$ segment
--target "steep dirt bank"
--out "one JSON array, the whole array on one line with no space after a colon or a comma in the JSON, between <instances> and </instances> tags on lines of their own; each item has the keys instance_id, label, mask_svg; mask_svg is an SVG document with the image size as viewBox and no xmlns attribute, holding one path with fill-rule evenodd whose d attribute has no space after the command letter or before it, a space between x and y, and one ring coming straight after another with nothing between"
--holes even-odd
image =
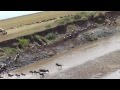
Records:
<instances>
[{"instance_id":1,"label":"steep dirt bank","mask_svg":"<svg viewBox=\"0 0 120 90\"><path fill-rule=\"evenodd\" d=\"M17 79L21 78L25 79L26 78L34 79L35 78L40 78L40 75L38 74L32 74L28 72L32 70L34 71L35 70L39 71L38 70L43 68L44 69L49 69L49 74L46 74L44 78L47 79L47 78L54 79L81 79L96 78L100 78L106 74L109 74L109 72L114 71L118 69L119 69L120 65L119 66L120 59L119 61L120 47L120 34L109 38L98 40L100 41L93 42L88 44L84 44L84 46L80 46L68 51L67 52L67 53L60 54L56 56L49 59L47 59L44 61L39 61L21 68L18 69L11 72L10 73L14 75L15 74L25 73L26 75L27 76L15 77L17 76L11 77L13 78L17 78ZM55 63L59 63L63 65L63 68L61 69L57 67L56 67ZM11 78L6 75L4 75L4 78Z\"/></svg>"},{"instance_id":2,"label":"steep dirt bank","mask_svg":"<svg viewBox=\"0 0 120 90\"><path fill-rule=\"evenodd\" d=\"M33 35L27 36L26 36L23 38L30 39L30 44L33 44L31 45L35 47L33 48L29 47L24 50L19 50L18 48L19 54L20 52L20 57L18 61L17 62L13 62L14 54L11 60L6 60L6 57L1 58L1 63L3 63L7 64L7 70L13 70L18 68L29 64L35 62L39 60L44 60L47 58L49 58L57 54L66 52L73 48L86 43L97 40L100 38L107 37L113 35L118 32L119 32L119 27L115 22L119 15L119 13L117 12L115 13L108 13L105 17L101 17L97 18L93 20L94 19L90 20L77 22L67 24L67 25L60 26L49 30L47 30L41 33L37 33ZM56 39L51 41L52 42L47 42L43 40L43 42L35 39L35 38L32 37L35 35L40 35L44 37L51 32L56 35ZM14 41L9 41L3 42L0 44L1 48L8 47L17 47L12 44L17 42L17 40L12 40ZM114 17L115 19L114 21L113 19ZM99 18L100 18L100 22L99 19ZM101 20L102 18L102 22ZM111 17L112 15L112 18Z\"/></svg>"}]
</instances>

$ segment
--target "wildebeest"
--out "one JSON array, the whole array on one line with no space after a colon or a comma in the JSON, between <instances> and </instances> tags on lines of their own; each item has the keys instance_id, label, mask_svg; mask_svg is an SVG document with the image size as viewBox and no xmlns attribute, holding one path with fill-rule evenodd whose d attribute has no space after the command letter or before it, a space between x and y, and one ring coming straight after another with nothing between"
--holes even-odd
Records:
<instances>
[{"instance_id":1,"label":"wildebeest","mask_svg":"<svg viewBox=\"0 0 120 90\"><path fill-rule=\"evenodd\" d=\"M45 73L50 71L49 70L43 69L39 69L39 72Z\"/></svg>"},{"instance_id":2,"label":"wildebeest","mask_svg":"<svg viewBox=\"0 0 120 90\"><path fill-rule=\"evenodd\" d=\"M14 61L18 61L17 60L20 56L18 52L14 59Z\"/></svg>"},{"instance_id":3,"label":"wildebeest","mask_svg":"<svg viewBox=\"0 0 120 90\"><path fill-rule=\"evenodd\" d=\"M63 65L56 63L56 66L61 67L61 69Z\"/></svg>"},{"instance_id":4,"label":"wildebeest","mask_svg":"<svg viewBox=\"0 0 120 90\"><path fill-rule=\"evenodd\" d=\"M0 29L0 33L2 33L2 35L6 35L7 34L6 30L5 30L1 28Z\"/></svg>"},{"instance_id":5,"label":"wildebeest","mask_svg":"<svg viewBox=\"0 0 120 90\"><path fill-rule=\"evenodd\" d=\"M33 71L28 71L32 74L35 72Z\"/></svg>"},{"instance_id":6,"label":"wildebeest","mask_svg":"<svg viewBox=\"0 0 120 90\"><path fill-rule=\"evenodd\" d=\"M7 69L7 65L3 63L3 64L0 65L0 73L2 73L6 71Z\"/></svg>"},{"instance_id":7,"label":"wildebeest","mask_svg":"<svg viewBox=\"0 0 120 90\"><path fill-rule=\"evenodd\" d=\"M35 74L40 73L38 71L34 71Z\"/></svg>"},{"instance_id":8,"label":"wildebeest","mask_svg":"<svg viewBox=\"0 0 120 90\"><path fill-rule=\"evenodd\" d=\"M26 76L26 74L22 73L21 74L22 76Z\"/></svg>"},{"instance_id":9,"label":"wildebeest","mask_svg":"<svg viewBox=\"0 0 120 90\"><path fill-rule=\"evenodd\" d=\"M44 77L44 73L40 73L38 74L42 76L43 79Z\"/></svg>"},{"instance_id":10,"label":"wildebeest","mask_svg":"<svg viewBox=\"0 0 120 90\"><path fill-rule=\"evenodd\" d=\"M14 75L8 73L9 78L10 77L13 77Z\"/></svg>"},{"instance_id":11,"label":"wildebeest","mask_svg":"<svg viewBox=\"0 0 120 90\"><path fill-rule=\"evenodd\" d=\"M20 75L19 74L15 74L15 76L20 77Z\"/></svg>"}]
</instances>

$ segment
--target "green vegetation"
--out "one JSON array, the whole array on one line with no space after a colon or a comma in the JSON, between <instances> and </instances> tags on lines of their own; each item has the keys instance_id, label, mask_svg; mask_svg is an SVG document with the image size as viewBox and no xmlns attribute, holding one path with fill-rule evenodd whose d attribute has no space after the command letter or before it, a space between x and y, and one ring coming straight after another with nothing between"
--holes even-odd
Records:
<instances>
[{"instance_id":1,"label":"green vegetation","mask_svg":"<svg viewBox=\"0 0 120 90\"><path fill-rule=\"evenodd\" d=\"M56 39L56 34L52 33L48 33L48 34L44 36L37 35L33 36L36 37L34 38L40 41L44 42L48 44L48 43L52 43L50 42Z\"/></svg>"},{"instance_id":2,"label":"green vegetation","mask_svg":"<svg viewBox=\"0 0 120 90\"><path fill-rule=\"evenodd\" d=\"M37 35L36 35L34 36L37 40L42 41L46 43L50 42L43 36Z\"/></svg>"},{"instance_id":3,"label":"green vegetation","mask_svg":"<svg viewBox=\"0 0 120 90\"><path fill-rule=\"evenodd\" d=\"M18 38L18 43L21 48L29 47L28 46L30 42L29 39L21 38L19 40Z\"/></svg>"},{"instance_id":4,"label":"green vegetation","mask_svg":"<svg viewBox=\"0 0 120 90\"><path fill-rule=\"evenodd\" d=\"M45 37L47 40L52 41L50 40L55 40L56 38L56 34L52 33L48 33Z\"/></svg>"},{"instance_id":5,"label":"green vegetation","mask_svg":"<svg viewBox=\"0 0 120 90\"><path fill-rule=\"evenodd\" d=\"M0 57L4 56L4 53L2 52L0 52Z\"/></svg>"},{"instance_id":6,"label":"green vegetation","mask_svg":"<svg viewBox=\"0 0 120 90\"><path fill-rule=\"evenodd\" d=\"M104 12L100 11L101 12L97 11L56 11L58 12L54 11L50 11L48 12L40 13L29 15L27 15L23 16L10 19L5 20L1 20L0 23L0 27L6 29L10 29L8 33L10 34L4 37L6 38L1 39L0 42L2 42L8 40L17 38L23 36L33 34L39 32L45 31L47 29L54 28L61 25L66 25L64 24L75 22L75 21L86 20L90 17L92 16L96 17L101 15L105 15L102 13L106 13L103 11ZM50 21L52 20L49 20L55 18L57 18L53 21L54 20ZM41 23L36 23L36 22L40 22ZM98 21L102 21L101 19ZM42 21L44 22L41 22Z\"/></svg>"},{"instance_id":7,"label":"green vegetation","mask_svg":"<svg viewBox=\"0 0 120 90\"><path fill-rule=\"evenodd\" d=\"M35 35L34 37L36 38L34 39L41 40L41 36L39 35Z\"/></svg>"},{"instance_id":8,"label":"green vegetation","mask_svg":"<svg viewBox=\"0 0 120 90\"><path fill-rule=\"evenodd\" d=\"M6 48L3 48L5 54L10 55L16 54L17 50L16 48L4 47Z\"/></svg>"},{"instance_id":9,"label":"green vegetation","mask_svg":"<svg viewBox=\"0 0 120 90\"><path fill-rule=\"evenodd\" d=\"M98 39L97 35L92 33L87 32L87 33L84 34L84 38L88 41L94 41Z\"/></svg>"},{"instance_id":10,"label":"green vegetation","mask_svg":"<svg viewBox=\"0 0 120 90\"><path fill-rule=\"evenodd\" d=\"M77 14L73 16L73 19L76 20L80 19L82 17L78 14Z\"/></svg>"},{"instance_id":11,"label":"green vegetation","mask_svg":"<svg viewBox=\"0 0 120 90\"><path fill-rule=\"evenodd\" d=\"M106 13L99 12L95 12L94 17L95 19L95 17L104 16L105 14Z\"/></svg>"},{"instance_id":12,"label":"green vegetation","mask_svg":"<svg viewBox=\"0 0 120 90\"><path fill-rule=\"evenodd\" d=\"M64 25L71 22L82 20L85 20L83 21L87 20L92 17L95 18L95 17L104 16L104 13L103 12L89 11L82 11L72 16L64 17L61 19L54 21L57 23L61 25Z\"/></svg>"}]
</instances>

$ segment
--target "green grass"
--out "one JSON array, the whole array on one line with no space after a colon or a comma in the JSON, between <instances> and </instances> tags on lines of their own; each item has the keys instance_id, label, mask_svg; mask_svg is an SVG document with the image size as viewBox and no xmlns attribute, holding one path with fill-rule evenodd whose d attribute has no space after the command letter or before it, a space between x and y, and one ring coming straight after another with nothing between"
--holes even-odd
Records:
<instances>
[{"instance_id":1,"label":"green grass","mask_svg":"<svg viewBox=\"0 0 120 90\"><path fill-rule=\"evenodd\" d=\"M19 40L18 38L18 43L21 48L29 47L27 46L30 44L30 40L29 39L21 38Z\"/></svg>"},{"instance_id":2,"label":"green grass","mask_svg":"<svg viewBox=\"0 0 120 90\"><path fill-rule=\"evenodd\" d=\"M66 17L62 17L64 18L54 21L57 23L61 25L62 23L62 25L72 22L82 20L87 20L92 17L95 18L95 17L104 16L105 13L101 12L91 11L82 11L72 16Z\"/></svg>"},{"instance_id":3,"label":"green grass","mask_svg":"<svg viewBox=\"0 0 120 90\"><path fill-rule=\"evenodd\" d=\"M37 40L42 41L46 43L50 42L46 39L46 37L38 35L33 36L37 39Z\"/></svg>"},{"instance_id":4,"label":"green grass","mask_svg":"<svg viewBox=\"0 0 120 90\"><path fill-rule=\"evenodd\" d=\"M17 50L16 48L4 47L3 49L5 54L10 55L16 54Z\"/></svg>"},{"instance_id":5,"label":"green grass","mask_svg":"<svg viewBox=\"0 0 120 90\"><path fill-rule=\"evenodd\" d=\"M56 34L52 33L48 33L45 37L47 40L52 41L50 40L55 40L56 38Z\"/></svg>"},{"instance_id":6,"label":"green grass","mask_svg":"<svg viewBox=\"0 0 120 90\"><path fill-rule=\"evenodd\" d=\"M56 34L54 33L48 33L48 34L44 36L36 35L34 36L37 40L42 41L48 44L52 42L52 41L56 39Z\"/></svg>"}]
</instances>

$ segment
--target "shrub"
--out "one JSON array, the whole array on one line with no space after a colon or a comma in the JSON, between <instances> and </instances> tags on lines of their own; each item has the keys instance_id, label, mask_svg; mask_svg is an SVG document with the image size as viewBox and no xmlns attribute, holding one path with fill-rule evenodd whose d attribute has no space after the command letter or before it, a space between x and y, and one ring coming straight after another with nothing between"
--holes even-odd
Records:
<instances>
[{"instance_id":1,"label":"shrub","mask_svg":"<svg viewBox=\"0 0 120 90\"><path fill-rule=\"evenodd\" d=\"M42 36L38 35L33 36L38 40L42 39L41 38L41 37Z\"/></svg>"},{"instance_id":2,"label":"shrub","mask_svg":"<svg viewBox=\"0 0 120 90\"><path fill-rule=\"evenodd\" d=\"M21 48L28 47L29 43L30 43L29 39L20 38L22 39L18 39L18 43Z\"/></svg>"},{"instance_id":3,"label":"shrub","mask_svg":"<svg viewBox=\"0 0 120 90\"><path fill-rule=\"evenodd\" d=\"M44 37L39 35L35 35L35 38L40 41L42 41L46 43L48 43L48 40Z\"/></svg>"},{"instance_id":4,"label":"shrub","mask_svg":"<svg viewBox=\"0 0 120 90\"><path fill-rule=\"evenodd\" d=\"M3 48L5 54L9 55L16 54L17 50L16 48L4 47L6 48Z\"/></svg>"},{"instance_id":5,"label":"shrub","mask_svg":"<svg viewBox=\"0 0 120 90\"><path fill-rule=\"evenodd\" d=\"M104 16L105 14L106 13L99 12L95 12L94 17Z\"/></svg>"},{"instance_id":6,"label":"shrub","mask_svg":"<svg viewBox=\"0 0 120 90\"><path fill-rule=\"evenodd\" d=\"M92 17L95 17L93 18L100 16L104 16L104 13L103 12L93 11L82 11L72 16L69 16L61 18L60 19L55 21L57 23L61 25L65 25L67 23L79 20L86 20Z\"/></svg>"},{"instance_id":7,"label":"shrub","mask_svg":"<svg viewBox=\"0 0 120 90\"><path fill-rule=\"evenodd\" d=\"M47 34L45 37L47 40L55 40L56 36L56 34L52 33Z\"/></svg>"},{"instance_id":8,"label":"shrub","mask_svg":"<svg viewBox=\"0 0 120 90\"><path fill-rule=\"evenodd\" d=\"M77 20L81 19L81 16L78 14L77 14L72 17L74 18L72 19Z\"/></svg>"},{"instance_id":9,"label":"shrub","mask_svg":"<svg viewBox=\"0 0 120 90\"><path fill-rule=\"evenodd\" d=\"M90 33L88 32L84 34L84 38L88 41L93 41L98 39L97 35L92 33Z\"/></svg>"}]
</instances>

